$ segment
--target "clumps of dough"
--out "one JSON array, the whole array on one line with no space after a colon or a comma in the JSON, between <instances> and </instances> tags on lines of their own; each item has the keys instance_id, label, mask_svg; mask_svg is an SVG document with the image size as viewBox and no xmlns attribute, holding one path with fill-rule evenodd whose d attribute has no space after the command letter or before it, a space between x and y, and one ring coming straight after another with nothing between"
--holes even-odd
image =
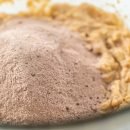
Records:
<instances>
[{"instance_id":1,"label":"clumps of dough","mask_svg":"<svg viewBox=\"0 0 130 130\"><path fill-rule=\"evenodd\" d=\"M103 78L105 82L111 86L111 95L108 100L101 105L101 109L106 112L107 111L121 108L130 104L130 31L123 25L122 20L121 20L114 14L105 12L102 10L91 5L87 4L82 4L78 6L74 6L66 4L56 4L51 7L50 15L49 17L53 19L51 20L59 21L71 29L79 33L86 42L86 47L95 54L100 57L100 60L97 67L98 67L102 74L102 78Z\"/></svg>"}]
</instances>

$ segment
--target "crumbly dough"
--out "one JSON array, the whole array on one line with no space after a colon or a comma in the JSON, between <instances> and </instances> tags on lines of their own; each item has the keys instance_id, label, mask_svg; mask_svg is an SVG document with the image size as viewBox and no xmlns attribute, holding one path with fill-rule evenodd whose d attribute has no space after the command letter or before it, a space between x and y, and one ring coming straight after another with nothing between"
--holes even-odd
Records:
<instances>
[{"instance_id":1,"label":"crumbly dough","mask_svg":"<svg viewBox=\"0 0 130 130\"><path fill-rule=\"evenodd\" d=\"M111 95L108 100L101 105L101 110L106 111L117 109L121 108L130 104L130 49L130 31L124 25L121 19L119 18L114 14L108 13L94 6L87 4L82 4L79 6L74 6L66 4L59 4L51 5L49 1L50 0L28 0L28 4L29 10L26 12L19 13L16 17L19 16L27 17L46 18L50 19L54 21L58 21L73 30L79 33L86 42L86 47L101 59L97 66L101 72L102 73L102 77L106 83L110 86L111 86ZM5 18L5 14L0 17ZM36 6L39 5L41 6Z\"/></svg>"},{"instance_id":2,"label":"crumbly dough","mask_svg":"<svg viewBox=\"0 0 130 130\"><path fill-rule=\"evenodd\" d=\"M128 29L124 26L122 22L116 15L109 13L105 12L102 10L88 4L83 4L79 6L73 6L65 4L56 4L58 5L53 5L50 12L50 18L51 16L52 20L56 20L59 21L67 26L71 29L75 31L79 32L86 42L86 47L96 55L100 57L99 63L97 65L102 74L102 77L107 84L110 85L111 89L111 95L108 100L101 105L101 109L104 111L107 111L121 108L130 104L130 71L129 73L130 67L130 33Z\"/></svg>"}]
</instances>

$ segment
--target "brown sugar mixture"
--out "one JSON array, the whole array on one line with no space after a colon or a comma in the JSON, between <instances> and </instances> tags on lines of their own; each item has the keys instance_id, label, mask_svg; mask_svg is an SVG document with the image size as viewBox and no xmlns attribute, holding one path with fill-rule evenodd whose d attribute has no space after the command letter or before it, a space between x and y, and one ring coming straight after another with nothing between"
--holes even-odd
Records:
<instances>
[{"instance_id":1,"label":"brown sugar mixture","mask_svg":"<svg viewBox=\"0 0 130 130\"><path fill-rule=\"evenodd\" d=\"M95 117L101 114L101 111L106 112L121 109L121 108L130 104L130 74L129 70L130 66L130 32L116 15L106 12L88 4L82 4L78 6L74 6L66 4L56 4L51 5L49 1L37 0L28 0L28 12L22 12L16 15L1 14L0 16L2 21L10 21L1 25L0 32L0 54L1 54L0 58L1 62L0 67L0 85L1 83L0 92L0 120L2 123L19 124L47 124L68 122L80 119L86 119ZM17 20L8 20L11 18L15 18ZM17 17L22 17L21 19L17 19ZM26 18L31 16L31 19ZM78 36L79 33L82 37Z\"/></svg>"}]
</instances>

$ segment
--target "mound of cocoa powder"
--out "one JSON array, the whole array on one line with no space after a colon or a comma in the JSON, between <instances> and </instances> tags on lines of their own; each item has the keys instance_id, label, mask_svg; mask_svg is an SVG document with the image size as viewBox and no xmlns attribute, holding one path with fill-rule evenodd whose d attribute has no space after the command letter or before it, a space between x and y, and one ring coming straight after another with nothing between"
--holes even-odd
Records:
<instances>
[{"instance_id":1,"label":"mound of cocoa powder","mask_svg":"<svg viewBox=\"0 0 130 130\"><path fill-rule=\"evenodd\" d=\"M106 97L106 90L105 92L106 85L102 80L99 72L96 68L95 65L98 59L88 51L85 48L83 39L82 41L77 34L68 30L64 27L61 26L56 23L52 23L48 21L43 20L27 19L15 19L17 20L12 20L2 25L0 29L0 120L1 124L25 125L34 124L48 124L69 122L79 120L92 118L101 114L99 109L100 103L104 101Z\"/></svg>"}]
</instances>

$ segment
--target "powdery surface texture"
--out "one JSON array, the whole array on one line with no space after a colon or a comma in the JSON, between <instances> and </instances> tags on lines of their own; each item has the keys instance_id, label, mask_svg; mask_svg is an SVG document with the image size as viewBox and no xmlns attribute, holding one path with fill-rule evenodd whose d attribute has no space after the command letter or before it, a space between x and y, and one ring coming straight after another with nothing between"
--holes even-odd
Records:
<instances>
[{"instance_id":1,"label":"powdery surface texture","mask_svg":"<svg viewBox=\"0 0 130 130\"><path fill-rule=\"evenodd\" d=\"M51 23L47 21L41 21L30 19L16 19L18 20L13 20L1 26L0 31L0 120L1 124L24 125L31 125L29 124L38 125L44 124L63 123L77 120L88 119L100 115L99 109L100 103L104 101L106 97L106 91L105 89L106 85L102 81L99 73L95 66L96 61L97 63L97 58L87 51L84 46L84 42L73 32L71 32L63 27L58 25L55 23Z\"/></svg>"}]
</instances>

